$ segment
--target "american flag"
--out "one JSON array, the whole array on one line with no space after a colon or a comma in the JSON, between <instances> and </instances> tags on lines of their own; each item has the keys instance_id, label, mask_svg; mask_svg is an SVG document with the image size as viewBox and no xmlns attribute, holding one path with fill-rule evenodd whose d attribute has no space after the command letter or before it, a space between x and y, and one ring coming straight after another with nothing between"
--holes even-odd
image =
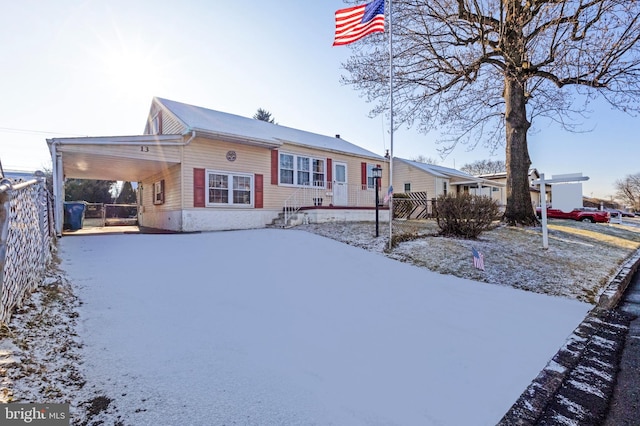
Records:
<instances>
[{"instance_id":1,"label":"american flag","mask_svg":"<svg viewBox=\"0 0 640 426\"><path fill-rule=\"evenodd\" d=\"M474 248L472 246L473 262L474 267L483 271L485 270L484 264L484 260L483 255Z\"/></svg>"},{"instance_id":2,"label":"american flag","mask_svg":"<svg viewBox=\"0 0 640 426\"><path fill-rule=\"evenodd\" d=\"M392 196L393 194L393 188L394 187L390 186L387 193L384 198L384 203L387 203Z\"/></svg>"},{"instance_id":3,"label":"american flag","mask_svg":"<svg viewBox=\"0 0 640 426\"><path fill-rule=\"evenodd\" d=\"M344 45L357 41L365 36L375 32L384 32L384 6L385 0L375 0L366 4L339 10L335 12L336 28L333 46Z\"/></svg>"}]
</instances>

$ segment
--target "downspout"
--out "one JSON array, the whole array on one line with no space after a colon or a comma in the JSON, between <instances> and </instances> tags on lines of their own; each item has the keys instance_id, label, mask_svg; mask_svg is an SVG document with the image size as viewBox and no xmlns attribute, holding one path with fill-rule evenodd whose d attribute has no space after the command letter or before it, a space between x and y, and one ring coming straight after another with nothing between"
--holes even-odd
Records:
<instances>
[{"instance_id":1,"label":"downspout","mask_svg":"<svg viewBox=\"0 0 640 426\"><path fill-rule=\"evenodd\" d=\"M185 215L184 217L185 205L185 180L184 157L184 147L189 144L195 139L196 135L196 131L192 129L190 138L186 142L180 146L180 158L181 180L181 210L182 214L181 225L181 231L185 232L184 231Z\"/></svg>"}]
</instances>

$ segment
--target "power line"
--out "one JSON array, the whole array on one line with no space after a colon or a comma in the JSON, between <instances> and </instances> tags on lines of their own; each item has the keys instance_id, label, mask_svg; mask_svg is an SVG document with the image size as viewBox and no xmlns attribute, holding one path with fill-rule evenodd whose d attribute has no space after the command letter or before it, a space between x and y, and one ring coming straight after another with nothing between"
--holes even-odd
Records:
<instances>
[{"instance_id":1,"label":"power line","mask_svg":"<svg viewBox=\"0 0 640 426\"><path fill-rule=\"evenodd\" d=\"M82 137L87 135L76 134L70 133L55 132L23 129L4 127L0 127L0 132L13 133L39 134L60 135L74 136L78 136Z\"/></svg>"}]
</instances>

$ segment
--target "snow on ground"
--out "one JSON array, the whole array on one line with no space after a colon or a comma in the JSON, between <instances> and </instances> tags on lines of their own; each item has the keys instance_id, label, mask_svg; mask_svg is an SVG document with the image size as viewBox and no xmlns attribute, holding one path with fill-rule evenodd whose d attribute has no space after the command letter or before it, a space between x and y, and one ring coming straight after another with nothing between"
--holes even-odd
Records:
<instances>
[{"instance_id":1,"label":"snow on ground","mask_svg":"<svg viewBox=\"0 0 640 426\"><path fill-rule=\"evenodd\" d=\"M541 228L523 228L500 226L489 232L482 233L476 241L437 236L438 230L435 220L417 221L394 221L393 236L409 235L414 239L397 244L387 256L441 273L484 282L504 285L538 293L568 297L594 304L610 278L615 275L620 265L640 247L640 218L625 219L623 224L596 224L562 220L549 221L549 250L543 250ZM388 248L388 222L380 226L380 238L375 238L375 225L368 223L345 224L341 223L315 224L297 227L381 254ZM472 246L484 255L485 272L473 268L471 250Z\"/></svg>"},{"instance_id":2,"label":"snow on ground","mask_svg":"<svg viewBox=\"0 0 640 426\"><path fill-rule=\"evenodd\" d=\"M136 425L212 424L424 425L495 424L566 339L590 308L590 304L442 275L306 232L270 229L181 235L117 235L60 239L61 265L80 301L78 333L83 339L81 371L87 381L73 402L96 401L101 394L110 405L93 420Z\"/></svg>"},{"instance_id":3,"label":"snow on ground","mask_svg":"<svg viewBox=\"0 0 640 426\"><path fill-rule=\"evenodd\" d=\"M73 424L156 425L191 424L444 424L495 424L566 339L591 306L570 299L593 300L620 262L638 247L638 227L555 222L550 226L550 251L540 252L540 229L499 228L482 235L478 242L429 236L398 244L392 252L385 251L387 227L381 223L381 238L373 238L374 224L331 224L302 226L295 230L262 230L182 235L122 235L62 238L59 245L63 271L53 271L44 286L15 314L9 328L0 332L0 402L71 402ZM393 234L433 235L433 222L399 222ZM472 245L485 254L486 272L472 268L470 250ZM322 234L368 251L341 244L311 233ZM565 298L542 296L531 292L561 295ZM508 286L520 287L533 292L516 291ZM461 277L438 275L429 269Z\"/></svg>"}]
</instances>

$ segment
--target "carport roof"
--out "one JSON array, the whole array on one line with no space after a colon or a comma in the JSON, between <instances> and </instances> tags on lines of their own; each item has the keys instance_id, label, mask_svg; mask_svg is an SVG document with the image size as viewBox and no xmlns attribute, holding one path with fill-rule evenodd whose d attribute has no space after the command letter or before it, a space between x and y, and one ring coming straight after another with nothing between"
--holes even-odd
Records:
<instances>
[{"instance_id":1,"label":"carport roof","mask_svg":"<svg viewBox=\"0 0 640 426\"><path fill-rule=\"evenodd\" d=\"M141 181L146 177L160 173L175 164L179 164L179 158L172 152L185 143L183 135L136 135L132 136L117 136L60 138L46 139L52 155L61 155L63 169L65 178L135 181ZM158 152L154 155L141 155L140 149L145 146L152 147Z\"/></svg>"}]
</instances>

